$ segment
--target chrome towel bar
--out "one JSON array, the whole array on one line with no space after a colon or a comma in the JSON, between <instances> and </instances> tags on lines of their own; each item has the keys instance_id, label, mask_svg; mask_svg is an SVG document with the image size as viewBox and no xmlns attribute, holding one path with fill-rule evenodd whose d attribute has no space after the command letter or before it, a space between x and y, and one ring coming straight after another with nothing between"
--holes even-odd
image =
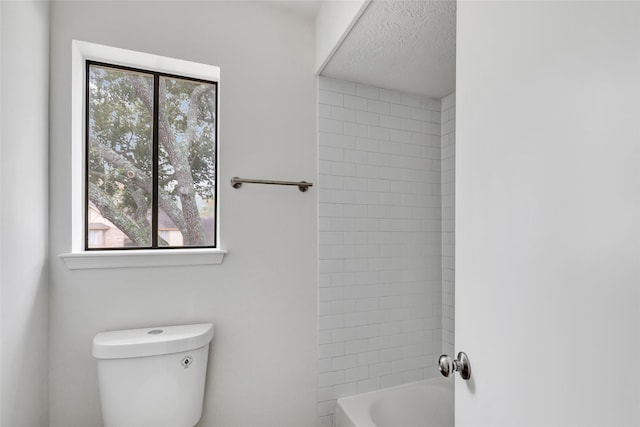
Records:
<instances>
[{"instance_id":1,"label":"chrome towel bar","mask_svg":"<svg viewBox=\"0 0 640 427\"><path fill-rule=\"evenodd\" d=\"M297 186L301 192L306 192L313 184L309 182L303 181L294 182L292 181L282 181L268 180L250 179L246 179L237 177L233 177L231 180L232 187L237 189L241 187L243 183L260 184L278 185L282 185Z\"/></svg>"}]
</instances>

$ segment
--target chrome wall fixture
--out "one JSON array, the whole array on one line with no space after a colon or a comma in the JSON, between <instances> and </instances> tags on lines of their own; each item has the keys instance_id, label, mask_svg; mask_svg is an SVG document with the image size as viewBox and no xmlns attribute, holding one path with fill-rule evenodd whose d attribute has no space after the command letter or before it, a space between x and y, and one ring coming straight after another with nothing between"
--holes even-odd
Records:
<instances>
[{"instance_id":1,"label":"chrome wall fixture","mask_svg":"<svg viewBox=\"0 0 640 427\"><path fill-rule=\"evenodd\" d=\"M456 360L449 356L444 354L439 357L438 363L441 374L445 377L448 377L455 372L459 372L462 379L466 380L470 379L471 374L471 370L469 360L467 356L464 352L459 352Z\"/></svg>"},{"instance_id":2,"label":"chrome wall fixture","mask_svg":"<svg viewBox=\"0 0 640 427\"><path fill-rule=\"evenodd\" d=\"M250 179L246 179L237 177L233 177L231 180L232 187L237 189L241 187L243 183L260 184L276 185L280 185L297 186L301 192L306 192L313 184L309 182L303 181L293 182L295 181L282 181L268 180Z\"/></svg>"}]
</instances>

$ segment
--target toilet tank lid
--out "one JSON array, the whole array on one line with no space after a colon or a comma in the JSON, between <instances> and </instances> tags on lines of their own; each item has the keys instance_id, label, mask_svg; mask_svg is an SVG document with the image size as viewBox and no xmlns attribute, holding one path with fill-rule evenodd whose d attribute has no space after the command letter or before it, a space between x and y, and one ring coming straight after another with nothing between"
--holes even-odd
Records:
<instances>
[{"instance_id":1,"label":"toilet tank lid","mask_svg":"<svg viewBox=\"0 0 640 427\"><path fill-rule=\"evenodd\" d=\"M103 332L99 333L94 337L92 355L98 359L115 359L141 357L176 353L196 349L208 345L214 335L214 325L210 323L172 326L166 326Z\"/></svg>"}]
</instances>

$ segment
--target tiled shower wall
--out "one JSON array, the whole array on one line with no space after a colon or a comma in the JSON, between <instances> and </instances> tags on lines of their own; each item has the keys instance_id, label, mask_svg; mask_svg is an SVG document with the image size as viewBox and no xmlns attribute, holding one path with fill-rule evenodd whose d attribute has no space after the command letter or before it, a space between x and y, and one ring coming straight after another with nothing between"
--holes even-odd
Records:
<instances>
[{"instance_id":1,"label":"tiled shower wall","mask_svg":"<svg viewBox=\"0 0 640 427\"><path fill-rule=\"evenodd\" d=\"M441 177L442 191L442 315L442 350L444 354L454 355L454 312L455 278L455 93L442 99L442 116L441 163L442 173Z\"/></svg>"},{"instance_id":2,"label":"tiled shower wall","mask_svg":"<svg viewBox=\"0 0 640 427\"><path fill-rule=\"evenodd\" d=\"M441 126L441 100L333 79L320 78L319 133L320 286L319 295L319 413L321 426L332 426L336 398L431 377L437 375L436 360L442 348L442 281Z\"/></svg>"}]
</instances>

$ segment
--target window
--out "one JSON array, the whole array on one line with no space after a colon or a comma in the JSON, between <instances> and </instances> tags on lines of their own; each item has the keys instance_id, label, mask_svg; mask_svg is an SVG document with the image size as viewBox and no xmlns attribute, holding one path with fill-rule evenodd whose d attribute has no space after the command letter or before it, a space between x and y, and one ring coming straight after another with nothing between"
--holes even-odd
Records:
<instances>
[{"instance_id":1,"label":"window","mask_svg":"<svg viewBox=\"0 0 640 427\"><path fill-rule=\"evenodd\" d=\"M96 61L86 60L85 155L85 250L123 249L216 248L217 81Z\"/></svg>"},{"instance_id":2,"label":"window","mask_svg":"<svg viewBox=\"0 0 640 427\"><path fill-rule=\"evenodd\" d=\"M71 168L70 172L71 220L71 252L58 255L70 270L89 269L208 265L220 265L227 252L222 247L218 212L220 208L217 186L218 156L218 117L220 69L215 66L81 41L73 40L71 75ZM195 208L184 208L180 191L189 191L178 187L177 168L182 162L174 162L162 144L162 134L168 127L184 155L191 162L204 162L208 165L189 163L195 194ZM185 138L201 138L205 132L212 135L211 148L205 156L186 149ZM188 88L201 84L214 86L206 96L198 95L198 104L190 110L185 93L177 92L178 87ZM195 212L199 216L206 240L203 245L185 232L187 219L194 224ZM148 109L136 83L149 90L157 104ZM155 124L153 111L168 113L167 122L158 117ZM133 230L143 231L134 239L127 234ZM88 115L90 109L99 116L92 122ZM196 126L187 127L186 120L196 119ZM213 107L202 108L203 98L210 105L213 98ZM92 148L86 143L92 139L98 144ZM148 86L142 86L135 80L143 80ZM162 103L161 96L172 98ZM90 76L91 64L96 75ZM168 88L160 92L161 85ZM90 93L96 97L90 101Z\"/></svg>"}]
</instances>

